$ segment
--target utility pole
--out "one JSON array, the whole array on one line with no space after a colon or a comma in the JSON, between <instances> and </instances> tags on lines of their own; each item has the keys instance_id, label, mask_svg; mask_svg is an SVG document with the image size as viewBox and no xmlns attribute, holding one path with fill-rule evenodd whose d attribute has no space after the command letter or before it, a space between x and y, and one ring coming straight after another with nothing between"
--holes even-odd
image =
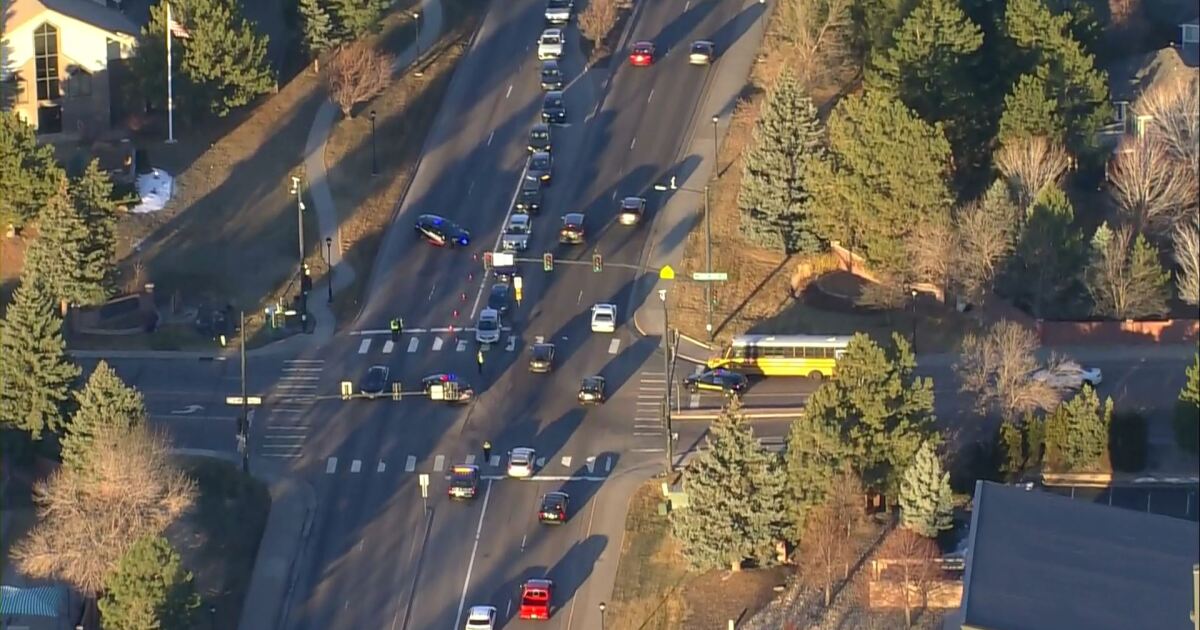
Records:
<instances>
[{"instance_id":1,"label":"utility pole","mask_svg":"<svg viewBox=\"0 0 1200 630\"><path fill-rule=\"evenodd\" d=\"M249 467L250 437L250 425L248 413L248 408L246 368L245 320L244 311L240 311L240 370L241 392L241 413L239 421L242 431L242 436L240 442L242 453L242 465L243 473L248 475L250 471Z\"/></svg>"},{"instance_id":2,"label":"utility pole","mask_svg":"<svg viewBox=\"0 0 1200 630\"><path fill-rule=\"evenodd\" d=\"M671 356L669 338L669 324L667 304L667 289L660 289L658 293L663 305L664 325L662 337L662 349L664 357L664 376L666 384L666 389L662 409L666 440L666 471L668 475L674 472L673 439L673 432L671 416L671 391L672 385L671 362Z\"/></svg>"},{"instance_id":3,"label":"utility pole","mask_svg":"<svg viewBox=\"0 0 1200 630\"><path fill-rule=\"evenodd\" d=\"M304 278L305 252L304 221L303 212L305 208L302 198L302 190L300 184L300 177L292 176L292 186L291 193L296 195L297 205L299 256L299 263L298 267L299 273L301 304L300 312L302 327L306 329L307 313L307 292L303 289Z\"/></svg>"},{"instance_id":4,"label":"utility pole","mask_svg":"<svg viewBox=\"0 0 1200 630\"><path fill-rule=\"evenodd\" d=\"M712 241L710 217L710 185L706 184L704 188L704 216L706 251L706 273L712 274ZM706 330L710 342L714 337L713 322L713 310L712 287L711 282L706 282L705 287L706 319Z\"/></svg>"}]
</instances>

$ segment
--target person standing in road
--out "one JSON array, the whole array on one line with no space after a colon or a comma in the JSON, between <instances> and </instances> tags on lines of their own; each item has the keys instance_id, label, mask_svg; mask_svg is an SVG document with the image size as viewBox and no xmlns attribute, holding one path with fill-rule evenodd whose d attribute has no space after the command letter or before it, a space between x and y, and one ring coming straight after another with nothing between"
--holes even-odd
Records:
<instances>
[{"instance_id":1,"label":"person standing in road","mask_svg":"<svg viewBox=\"0 0 1200 630\"><path fill-rule=\"evenodd\" d=\"M484 357L483 353L482 348L477 350L476 361L477 359L478 374L482 375L483 371L484 361Z\"/></svg>"},{"instance_id":2,"label":"person standing in road","mask_svg":"<svg viewBox=\"0 0 1200 630\"><path fill-rule=\"evenodd\" d=\"M490 458L492 449L492 445L490 441L485 440L482 445L483 460L485 465L490 462Z\"/></svg>"}]
</instances>

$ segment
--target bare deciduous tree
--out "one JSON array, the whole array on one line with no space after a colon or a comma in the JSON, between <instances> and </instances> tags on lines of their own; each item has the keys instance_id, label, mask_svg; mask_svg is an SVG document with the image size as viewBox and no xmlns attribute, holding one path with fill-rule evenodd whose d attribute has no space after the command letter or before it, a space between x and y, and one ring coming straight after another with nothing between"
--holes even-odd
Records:
<instances>
[{"instance_id":1,"label":"bare deciduous tree","mask_svg":"<svg viewBox=\"0 0 1200 630\"><path fill-rule=\"evenodd\" d=\"M912 610L918 606L926 607L928 594L939 574L939 569L936 563L939 554L936 542L904 528L897 527L887 537L876 554L876 560L888 562L889 570L901 587L906 627L912 627Z\"/></svg>"},{"instance_id":2,"label":"bare deciduous tree","mask_svg":"<svg viewBox=\"0 0 1200 630\"><path fill-rule=\"evenodd\" d=\"M1144 130L1144 136L1165 146L1173 159L1189 166L1193 176L1200 178L1200 76L1194 73L1184 73L1157 82L1139 97L1133 108L1134 115L1147 118Z\"/></svg>"},{"instance_id":3,"label":"bare deciduous tree","mask_svg":"<svg viewBox=\"0 0 1200 630\"><path fill-rule=\"evenodd\" d=\"M593 57L606 53L605 39L616 24L619 12L619 0L589 0L587 6L579 15L578 22L580 33L594 44Z\"/></svg>"},{"instance_id":4,"label":"bare deciduous tree","mask_svg":"<svg viewBox=\"0 0 1200 630\"><path fill-rule=\"evenodd\" d=\"M856 61L853 48L854 26L852 15L853 0L783 0L777 8L779 30L771 34L786 44L788 63L806 85L821 84L829 77L837 74Z\"/></svg>"},{"instance_id":5,"label":"bare deciduous tree","mask_svg":"<svg viewBox=\"0 0 1200 630\"><path fill-rule=\"evenodd\" d=\"M984 335L968 334L963 338L959 359L955 365L955 371L960 381L960 389L975 396L977 409L981 414L993 408L1007 421L1015 421L1028 411L1052 409L1060 402L1060 394L1048 384L1033 377L1040 367L1035 356L1040 345L1034 333L1014 322L1003 320L994 324Z\"/></svg>"},{"instance_id":6,"label":"bare deciduous tree","mask_svg":"<svg viewBox=\"0 0 1200 630\"><path fill-rule=\"evenodd\" d=\"M94 450L85 469L61 468L34 490L41 522L14 548L13 556L19 568L31 577L62 580L93 597L103 590L107 576L129 547L142 536L157 535L193 505L196 492L194 483L170 462L166 440L139 425L130 428L108 427L93 437Z\"/></svg>"},{"instance_id":7,"label":"bare deciduous tree","mask_svg":"<svg viewBox=\"0 0 1200 630\"><path fill-rule=\"evenodd\" d=\"M378 51L373 46L361 41L356 41L338 48L326 66L326 75L331 99L337 104L345 117L352 118L353 106L367 101L382 93L390 84L395 61L392 55Z\"/></svg>"},{"instance_id":8,"label":"bare deciduous tree","mask_svg":"<svg viewBox=\"0 0 1200 630\"><path fill-rule=\"evenodd\" d=\"M1128 225L1113 230L1103 223L1093 240L1093 251L1086 275L1086 284L1093 301L1095 314L1116 319L1130 319L1164 314L1167 308L1166 301L1169 295L1169 275L1161 267L1158 250L1151 246L1141 234L1136 235Z\"/></svg>"},{"instance_id":9,"label":"bare deciduous tree","mask_svg":"<svg viewBox=\"0 0 1200 630\"><path fill-rule=\"evenodd\" d=\"M1166 233L1170 231L1183 211L1195 203L1195 194L1192 180L1182 163L1174 160L1165 144L1151 138L1126 140L1109 166L1108 178L1112 186L1114 197L1122 213L1138 232Z\"/></svg>"},{"instance_id":10,"label":"bare deciduous tree","mask_svg":"<svg viewBox=\"0 0 1200 630\"><path fill-rule=\"evenodd\" d=\"M843 523L839 520L837 510L828 504L813 508L806 519L804 531L800 544L800 555L803 561L798 574L803 583L823 591L825 606L830 606L833 588L842 574L849 548Z\"/></svg>"},{"instance_id":11,"label":"bare deciduous tree","mask_svg":"<svg viewBox=\"0 0 1200 630\"><path fill-rule=\"evenodd\" d=\"M865 518L865 491L860 477L849 466L845 466L832 480L827 491L826 503L833 512L838 522L843 524L846 538L850 539L854 530Z\"/></svg>"},{"instance_id":12,"label":"bare deciduous tree","mask_svg":"<svg viewBox=\"0 0 1200 630\"><path fill-rule=\"evenodd\" d=\"M910 256L913 274L916 280L930 283L946 291L957 273L955 259L959 249L957 245L958 235L949 214L939 213L930 216L918 227L909 232L906 243Z\"/></svg>"},{"instance_id":13,"label":"bare deciduous tree","mask_svg":"<svg viewBox=\"0 0 1200 630\"><path fill-rule=\"evenodd\" d=\"M1189 221L1182 221L1177 225L1173 235L1174 258L1178 266L1176 282L1180 299L1193 306L1200 305L1200 216L1193 215Z\"/></svg>"},{"instance_id":14,"label":"bare deciduous tree","mask_svg":"<svg viewBox=\"0 0 1200 630\"><path fill-rule=\"evenodd\" d=\"M880 272L876 274L878 282L870 282L864 285L861 292L856 301L859 306L884 310L893 310L902 308L911 300L910 289L911 283L904 278Z\"/></svg>"},{"instance_id":15,"label":"bare deciduous tree","mask_svg":"<svg viewBox=\"0 0 1200 630\"><path fill-rule=\"evenodd\" d=\"M996 164L1012 191L1021 209L1028 208L1040 192L1047 186L1058 182L1069 168L1069 156L1062 144L1044 137L1029 137L1004 144L996 154Z\"/></svg>"},{"instance_id":16,"label":"bare deciduous tree","mask_svg":"<svg viewBox=\"0 0 1200 630\"><path fill-rule=\"evenodd\" d=\"M982 198L962 208L957 215L957 227L954 245L957 249L954 265L955 271L953 275L965 294L973 301L978 301L993 290L995 280L1003 263L1014 250L1018 210L1001 190L995 188Z\"/></svg>"}]
</instances>

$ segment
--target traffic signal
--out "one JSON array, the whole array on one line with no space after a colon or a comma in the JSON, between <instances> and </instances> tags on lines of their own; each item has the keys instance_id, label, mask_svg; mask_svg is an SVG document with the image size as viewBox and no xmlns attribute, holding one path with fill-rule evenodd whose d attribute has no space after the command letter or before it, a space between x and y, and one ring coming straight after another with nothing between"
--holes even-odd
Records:
<instances>
[{"instance_id":1,"label":"traffic signal","mask_svg":"<svg viewBox=\"0 0 1200 630\"><path fill-rule=\"evenodd\" d=\"M491 269L493 265L493 252L489 251L485 251L483 254L483 264L485 269Z\"/></svg>"},{"instance_id":2,"label":"traffic signal","mask_svg":"<svg viewBox=\"0 0 1200 630\"><path fill-rule=\"evenodd\" d=\"M543 265L544 271L549 272L553 270L554 261L552 253L547 252L543 254Z\"/></svg>"},{"instance_id":3,"label":"traffic signal","mask_svg":"<svg viewBox=\"0 0 1200 630\"><path fill-rule=\"evenodd\" d=\"M597 252L593 254L592 259L593 271L598 273L603 271L603 263L601 254Z\"/></svg>"}]
</instances>

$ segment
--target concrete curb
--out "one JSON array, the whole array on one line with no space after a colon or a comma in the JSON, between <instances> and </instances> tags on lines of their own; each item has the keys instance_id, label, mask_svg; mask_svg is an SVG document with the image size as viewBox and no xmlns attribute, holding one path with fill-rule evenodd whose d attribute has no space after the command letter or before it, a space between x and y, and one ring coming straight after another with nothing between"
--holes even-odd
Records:
<instances>
[{"instance_id":1,"label":"concrete curb","mask_svg":"<svg viewBox=\"0 0 1200 630\"><path fill-rule=\"evenodd\" d=\"M316 508L316 493L309 483L283 476L269 487L272 504L258 552L238 627L250 630L265 630L277 628L286 620L298 575L296 570L309 535Z\"/></svg>"},{"instance_id":2,"label":"concrete curb","mask_svg":"<svg viewBox=\"0 0 1200 630\"><path fill-rule=\"evenodd\" d=\"M748 419L786 419L795 418L803 413L803 408L760 410L742 408L741 414ZM709 410L683 411L676 411L671 414L671 419L682 421L713 420L720 416L720 410L710 409Z\"/></svg>"}]
</instances>

